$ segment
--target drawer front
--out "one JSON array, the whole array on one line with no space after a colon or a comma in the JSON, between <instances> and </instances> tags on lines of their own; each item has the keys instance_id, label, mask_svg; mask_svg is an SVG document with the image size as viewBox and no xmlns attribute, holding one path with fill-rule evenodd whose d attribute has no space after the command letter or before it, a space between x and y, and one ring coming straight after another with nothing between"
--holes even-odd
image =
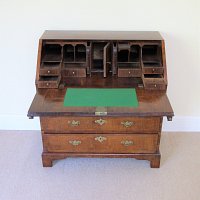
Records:
<instances>
[{"instance_id":1,"label":"drawer front","mask_svg":"<svg viewBox=\"0 0 200 200\"><path fill-rule=\"evenodd\" d=\"M58 82L54 81L38 81L38 88L58 88Z\"/></svg>"},{"instance_id":2,"label":"drawer front","mask_svg":"<svg viewBox=\"0 0 200 200\"><path fill-rule=\"evenodd\" d=\"M146 89L157 90L165 90L166 89L166 85L165 84L153 83L146 83L145 86Z\"/></svg>"},{"instance_id":3,"label":"drawer front","mask_svg":"<svg viewBox=\"0 0 200 200\"><path fill-rule=\"evenodd\" d=\"M163 68L159 67L144 67L143 70L144 74L163 74L164 70Z\"/></svg>"},{"instance_id":4,"label":"drawer front","mask_svg":"<svg viewBox=\"0 0 200 200\"><path fill-rule=\"evenodd\" d=\"M37 82L38 88L58 88L61 78L60 75L57 79L56 77L56 80L40 80Z\"/></svg>"},{"instance_id":5,"label":"drawer front","mask_svg":"<svg viewBox=\"0 0 200 200\"><path fill-rule=\"evenodd\" d=\"M67 77L86 77L86 69L66 69L64 72L64 76Z\"/></svg>"},{"instance_id":6,"label":"drawer front","mask_svg":"<svg viewBox=\"0 0 200 200\"><path fill-rule=\"evenodd\" d=\"M140 77L141 75L141 70L139 69L118 69L118 77Z\"/></svg>"},{"instance_id":7,"label":"drawer front","mask_svg":"<svg viewBox=\"0 0 200 200\"><path fill-rule=\"evenodd\" d=\"M59 75L60 73L60 69L58 68L56 69L40 69L40 75L45 76Z\"/></svg>"},{"instance_id":8,"label":"drawer front","mask_svg":"<svg viewBox=\"0 0 200 200\"><path fill-rule=\"evenodd\" d=\"M160 123L161 123L160 117L40 117L42 130L46 132L71 133L106 133L152 133L159 132L161 129Z\"/></svg>"},{"instance_id":9,"label":"drawer front","mask_svg":"<svg viewBox=\"0 0 200 200\"><path fill-rule=\"evenodd\" d=\"M97 134L43 134L43 142L44 148L46 152L68 152L91 153L152 153L156 152L158 139L158 134L105 134L101 135Z\"/></svg>"}]
</instances>

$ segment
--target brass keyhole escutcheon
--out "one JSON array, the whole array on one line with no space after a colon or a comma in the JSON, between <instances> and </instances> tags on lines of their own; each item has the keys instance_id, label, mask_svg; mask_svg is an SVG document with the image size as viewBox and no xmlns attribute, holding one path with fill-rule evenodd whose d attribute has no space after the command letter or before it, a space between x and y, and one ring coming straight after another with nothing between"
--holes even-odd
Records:
<instances>
[{"instance_id":1,"label":"brass keyhole escutcheon","mask_svg":"<svg viewBox=\"0 0 200 200\"><path fill-rule=\"evenodd\" d=\"M74 146L77 146L81 144L81 141L79 140L70 140L69 143Z\"/></svg>"},{"instance_id":2,"label":"brass keyhole escutcheon","mask_svg":"<svg viewBox=\"0 0 200 200\"><path fill-rule=\"evenodd\" d=\"M130 121L124 121L126 122L121 122L122 125L127 128L132 126L134 123Z\"/></svg>"},{"instance_id":3,"label":"brass keyhole escutcheon","mask_svg":"<svg viewBox=\"0 0 200 200\"><path fill-rule=\"evenodd\" d=\"M80 121L79 121L71 120L73 121L68 121L68 125L69 124L74 127L75 126L79 126L80 125Z\"/></svg>"},{"instance_id":4,"label":"brass keyhole escutcheon","mask_svg":"<svg viewBox=\"0 0 200 200\"><path fill-rule=\"evenodd\" d=\"M107 138L103 136L97 136L99 137L95 137L95 140L100 142L101 143L106 140L107 140Z\"/></svg>"},{"instance_id":5,"label":"brass keyhole escutcheon","mask_svg":"<svg viewBox=\"0 0 200 200\"><path fill-rule=\"evenodd\" d=\"M106 123L106 120L100 119L96 120L95 119L95 123L100 125L101 126Z\"/></svg>"},{"instance_id":6,"label":"brass keyhole escutcheon","mask_svg":"<svg viewBox=\"0 0 200 200\"><path fill-rule=\"evenodd\" d=\"M123 144L125 146L130 146L134 144L133 141L129 140L124 140L120 142L122 143L120 144Z\"/></svg>"}]
</instances>

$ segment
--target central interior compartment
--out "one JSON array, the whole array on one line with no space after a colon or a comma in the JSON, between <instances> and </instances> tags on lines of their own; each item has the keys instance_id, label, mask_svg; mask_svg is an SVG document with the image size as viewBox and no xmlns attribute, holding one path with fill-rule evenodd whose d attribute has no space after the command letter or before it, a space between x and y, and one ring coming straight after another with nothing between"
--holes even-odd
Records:
<instances>
[{"instance_id":1,"label":"central interior compartment","mask_svg":"<svg viewBox=\"0 0 200 200\"><path fill-rule=\"evenodd\" d=\"M94 42L92 45L93 52L92 53L92 61L91 72L103 72L104 70L103 62L104 56L104 47L106 46L107 42Z\"/></svg>"},{"instance_id":2,"label":"central interior compartment","mask_svg":"<svg viewBox=\"0 0 200 200\"><path fill-rule=\"evenodd\" d=\"M111 72L111 54L110 50L111 50L109 42L96 42L92 43L92 58L91 69L91 73L104 73L104 77L106 77L107 72Z\"/></svg>"}]
</instances>

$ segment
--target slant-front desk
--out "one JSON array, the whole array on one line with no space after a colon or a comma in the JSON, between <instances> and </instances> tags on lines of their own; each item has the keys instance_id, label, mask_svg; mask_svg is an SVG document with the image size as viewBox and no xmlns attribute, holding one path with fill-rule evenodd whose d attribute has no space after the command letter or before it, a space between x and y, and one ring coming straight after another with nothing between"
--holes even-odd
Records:
<instances>
[{"instance_id":1,"label":"slant-front desk","mask_svg":"<svg viewBox=\"0 0 200 200\"><path fill-rule=\"evenodd\" d=\"M159 147L161 135L163 117L166 116L170 122L174 114L166 94L167 86L167 73L164 40L158 32L85 31L45 31L39 41L36 80L36 93L28 113L28 117L32 118L36 116L40 118L43 147L42 159L44 167L51 167L54 160L63 159L69 157L114 157L125 158L129 157L144 160L150 161L150 166L157 169L160 165L160 156Z\"/></svg>"}]
</instances>

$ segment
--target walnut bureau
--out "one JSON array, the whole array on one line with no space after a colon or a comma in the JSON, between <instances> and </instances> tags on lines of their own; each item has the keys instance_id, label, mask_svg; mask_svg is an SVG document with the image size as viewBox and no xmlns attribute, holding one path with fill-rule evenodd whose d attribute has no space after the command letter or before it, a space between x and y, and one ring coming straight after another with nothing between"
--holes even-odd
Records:
<instances>
[{"instance_id":1,"label":"walnut bureau","mask_svg":"<svg viewBox=\"0 0 200 200\"><path fill-rule=\"evenodd\" d=\"M160 156L159 147L161 136L163 117L167 117L168 121L171 121L174 114L166 93L167 87L167 72L164 40L158 32L94 31L45 31L39 41L36 78L36 93L28 112L28 118L39 116L40 120L43 145L42 161L44 167L51 167L54 160L63 159L69 157L114 157L125 158L129 157L149 161L152 168L158 168L160 165ZM65 107L63 103L66 92L68 88L135 88L137 93L138 103L138 107Z\"/></svg>"}]
</instances>

